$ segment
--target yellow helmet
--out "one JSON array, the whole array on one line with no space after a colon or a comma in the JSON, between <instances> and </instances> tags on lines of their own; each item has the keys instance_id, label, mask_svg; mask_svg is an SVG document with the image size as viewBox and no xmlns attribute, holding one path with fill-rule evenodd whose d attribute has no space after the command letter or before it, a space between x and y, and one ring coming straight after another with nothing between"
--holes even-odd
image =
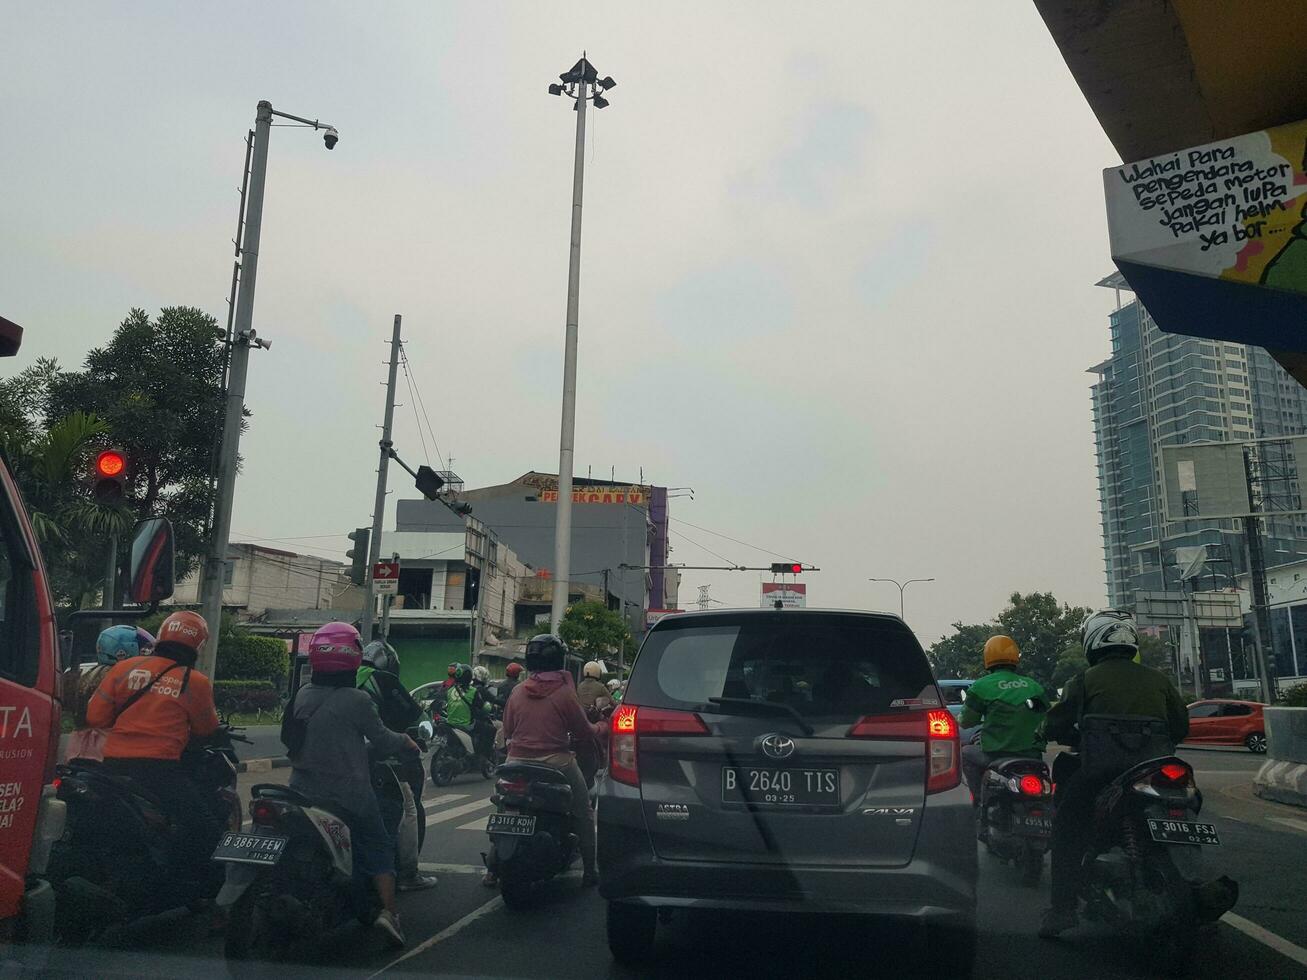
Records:
<instances>
[{"instance_id":1,"label":"yellow helmet","mask_svg":"<svg viewBox=\"0 0 1307 980\"><path fill-rule=\"evenodd\" d=\"M987 670L1002 664L1017 665L1020 660L1020 652L1016 642L1008 635L997 635L992 637L986 642L983 653L984 665Z\"/></svg>"}]
</instances>

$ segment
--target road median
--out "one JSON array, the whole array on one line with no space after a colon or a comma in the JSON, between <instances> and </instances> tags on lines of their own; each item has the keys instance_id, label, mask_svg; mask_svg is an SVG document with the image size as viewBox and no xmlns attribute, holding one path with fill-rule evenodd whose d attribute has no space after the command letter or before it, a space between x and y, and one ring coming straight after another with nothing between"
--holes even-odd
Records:
<instances>
[{"instance_id":1,"label":"road median","mask_svg":"<svg viewBox=\"0 0 1307 980\"><path fill-rule=\"evenodd\" d=\"M1254 791L1261 798L1307 808L1307 708L1287 707L1266 707L1264 711L1266 732L1268 740L1267 759L1253 780Z\"/></svg>"}]
</instances>

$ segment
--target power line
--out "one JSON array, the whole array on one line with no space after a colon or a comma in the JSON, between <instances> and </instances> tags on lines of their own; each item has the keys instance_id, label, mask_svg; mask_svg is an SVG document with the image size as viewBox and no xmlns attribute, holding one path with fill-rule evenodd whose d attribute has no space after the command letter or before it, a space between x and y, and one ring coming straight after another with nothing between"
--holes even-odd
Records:
<instances>
[{"instance_id":1,"label":"power line","mask_svg":"<svg viewBox=\"0 0 1307 980\"><path fill-rule=\"evenodd\" d=\"M670 531L674 534L713 556L729 564L734 565L739 564L730 559L710 549L698 542L678 531Z\"/></svg>"},{"instance_id":2,"label":"power line","mask_svg":"<svg viewBox=\"0 0 1307 980\"><path fill-rule=\"evenodd\" d=\"M730 536L669 515L669 520L679 523L750 548L775 557L798 562L796 558L760 547Z\"/></svg>"},{"instance_id":3,"label":"power line","mask_svg":"<svg viewBox=\"0 0 1307 980\"><path fill-rule=\"evenodd\" d=\"M415 422L424 452L424 458L429 466L430 459L426 436L422 428L421 422L418 416L417 398L412 378L409 371L407 358L404 356L403 347L401 343L401 363L403 367L405 379L410 393L410 406L414 414Z\"/></svg>"},{"instance_id":4,"label":"power line","mask_svg":"<svg viewBox=\"0 0 1307 980\"><path fill-rule=\"evenodd\" d=\"M448 469L443 454L440 449L423 400L419 388L412 384L410 386L414 392L423 417L426 421L427 429L431 436L431 440L443 469ZM406 377L409 375L408 366L410 362L405 347L401 344L401 355L405 368Z\"/></svg>"}]
</instances>

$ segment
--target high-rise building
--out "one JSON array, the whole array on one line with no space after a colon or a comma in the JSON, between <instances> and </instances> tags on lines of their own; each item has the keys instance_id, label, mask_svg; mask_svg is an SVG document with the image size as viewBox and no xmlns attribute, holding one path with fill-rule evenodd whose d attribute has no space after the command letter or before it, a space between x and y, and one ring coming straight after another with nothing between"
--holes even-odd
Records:
<instances>
[{"instance_id":1,"label":"high-rise building","mask_svg":"<svg viewBox=\"0 0 1307 980\"><path fill-rule=\"evenodd\" d=\"M1231 575L1243 567L1237 522L1216 520L1173 522L1165 521L1160 468L1161 446L1189 442L1246 440L1307 433L1307 392L1261 348L1162 332L1138 300L1122 301L1130 287L1117 272L1097 284L1117 291L1117 307L1110 316L1111 356L1088 370L1099 377L1092 391L1107 597L1111 606L1133 606L1135 590L1163 590L1176 585L1175 549L1199 545L1220 545L1232 563L1223 570ZM1307 524L1289 518L1266 522L1267 565L1278 565L1307 556Z\"/></svg>"}]
</instances>

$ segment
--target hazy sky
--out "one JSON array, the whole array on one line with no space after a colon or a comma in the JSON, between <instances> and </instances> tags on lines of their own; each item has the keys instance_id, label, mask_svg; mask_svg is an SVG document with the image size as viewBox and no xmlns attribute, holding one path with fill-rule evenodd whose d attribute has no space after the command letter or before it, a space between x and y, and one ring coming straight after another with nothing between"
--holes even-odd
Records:
<instances>
[{"instance_id":1,"label":"hazy sky","mask_svg":"<svg viewBox=\"0 0 1307 980\"><path fill-rule=\"evenodd\" d=\"M576 439L578 470L695 488L696 500L673 500L672 516L823 568L808 577L811 605L896 609L897 590L867 577L936 577L908 591L908 618L927 644L956 621L989 617L1013 590L1050 590L1073 604L1105 601L1087 367L1105 356L1111 294L1091 285L1109 269L1100 169L1118 162L1030 2L630 3L7 3L4 7L0 227L0 311L28 331L15 370L46 354L73 368L135 306L197 305L224 321L244 138L259 101L337 125L341 142L330 154L312 131L274 129L254 324L275 346L252 356L247 399L253 415L235 506L235 536L341 557L348 529L369 522L386 350L393 313L402 312L415 376L442 451L471 487L556 468L574 115L545 88L586 49L598 69L619 81L588 139ZM673 561L717 563L696 541L738 564L768 563L766 554L673 522ZM687 572L683 605L706 583L721 601L757 605L757 574ZM411 400L403 388L395 444L412 463L425 461Z\"/></svg>"}]
</instances>

